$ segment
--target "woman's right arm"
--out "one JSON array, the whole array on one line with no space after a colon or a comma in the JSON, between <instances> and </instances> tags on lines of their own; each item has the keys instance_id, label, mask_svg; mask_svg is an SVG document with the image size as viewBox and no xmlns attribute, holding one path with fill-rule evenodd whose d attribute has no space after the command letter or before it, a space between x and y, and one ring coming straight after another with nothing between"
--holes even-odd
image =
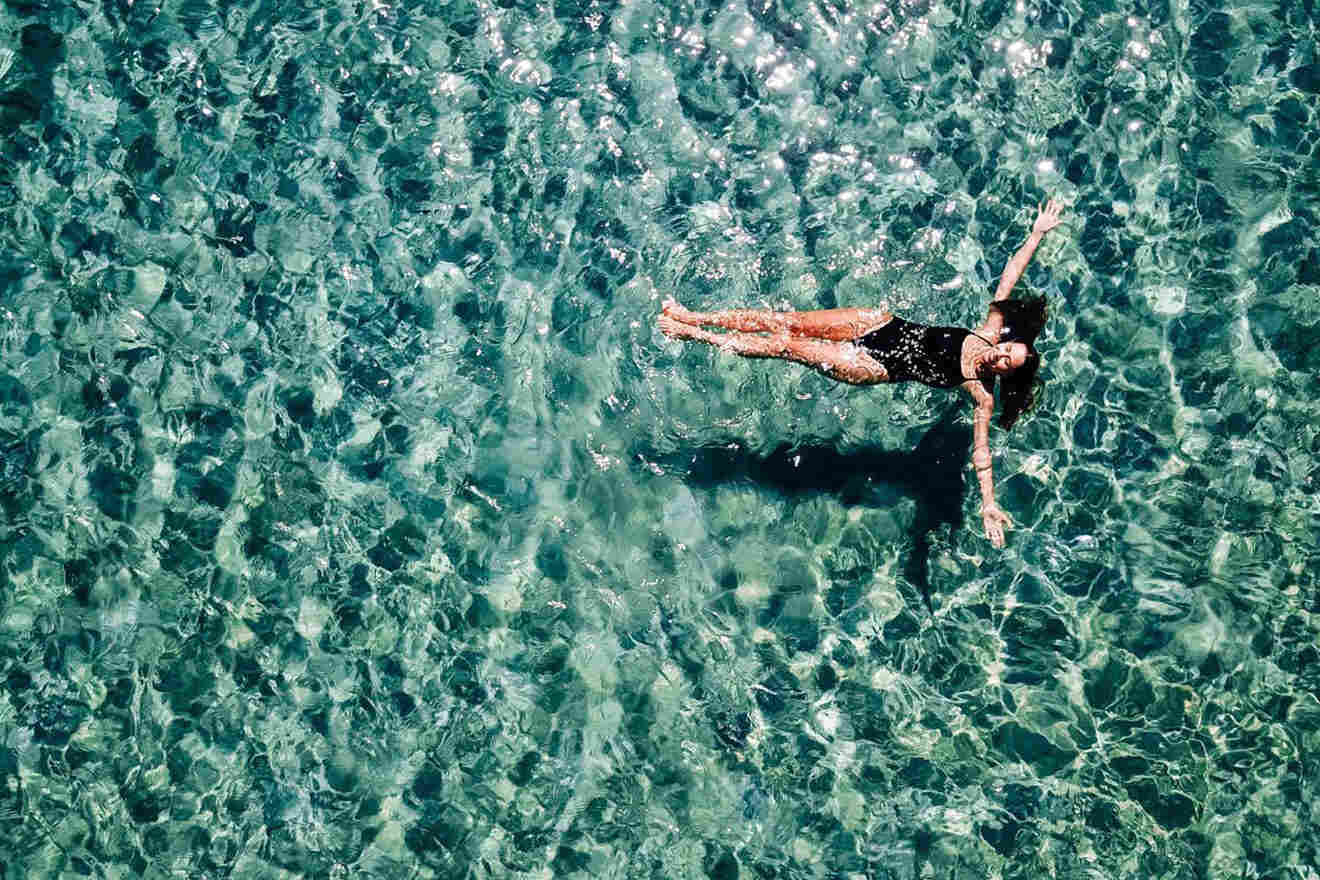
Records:
<instances>
[{"instance_id":1,"label":"woman's right arm","mask_svg":"<svg viewBox=\"0 0 1320 880\"><path fill-rule=\"evenodd\" d=\"M995 293L993 300L998 301L1008 298L1041 241L1045 233L1059 225L1063 205L1054 199L1050 199L1046 204L1038 208L1038 214L1028 239L1006 265Z\"/></svg>"},{"instance_id":2,"label":"woman's right arm","mask_svg":"<svg viewBox=\"0 0 1320 880\"><path fill-rule=\"evenodd\" d=\"M977 478L982 500L981 511L986 537L996 547L1004 546L1004 531L1012 525L1011 519L997 504L995 499L992 460L988 440L990 423L994 407L994 398L975 381L966 383L965 387L971 392L975 402L972 463Z\"/></svg>"}]
</instances>

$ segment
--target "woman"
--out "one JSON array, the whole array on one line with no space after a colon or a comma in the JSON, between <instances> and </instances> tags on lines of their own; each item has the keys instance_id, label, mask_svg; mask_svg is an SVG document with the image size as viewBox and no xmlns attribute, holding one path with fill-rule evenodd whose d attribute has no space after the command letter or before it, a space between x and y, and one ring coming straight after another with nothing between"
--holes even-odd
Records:
<instances>
[{"instance_id":1,"label":"woman","mask_svg":"<svg viewBox=\"0 0 1320 880\"><path fill-rule=\"evenodd\" d=\"M1003 547L1005 530L1012 520L995 502L988 432L995 401L992 392L995 376L1002 377L1000 427L1009 428L1034 402L1033 385L1040 361L1033 344L1044 323L1046 311L1043 297L1010 300L1009 296L1046 232L1059 225L1062 205L1053 199L1039 209L1030 236L1004 269L985 321L974 330L950 327L931 327L903 320L882 309L845 308L805 312L775 312L761 309L694 313L672 300L665 301L657 326L670 338L705 342L745 357L785 359L810 366L834 379L859 385L912 380L943 389L961 385L975 400L973 464L978 476L982 499L982 516L986 535L995 547ZM734 332L712 332L704 327L715 327Z\"/></svg>"}]
</instances>

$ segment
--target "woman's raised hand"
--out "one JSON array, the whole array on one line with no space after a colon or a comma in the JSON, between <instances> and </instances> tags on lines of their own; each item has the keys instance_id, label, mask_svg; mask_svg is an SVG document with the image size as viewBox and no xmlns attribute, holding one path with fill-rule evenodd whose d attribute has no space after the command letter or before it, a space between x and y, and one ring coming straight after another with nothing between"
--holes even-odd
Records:
<instances>
[{"instance_id":1,"label":"woman's raised hand","mask_svg":"<svg viewBox=\"0 0 1320 880\"><path fill-rule=\"evenodd\" d=\"M986 536L996 548L1003 547L1005 539L1005 530L1012 527L1012 522L1008 515L995 504L983 505L982 516Z\"/></svg>"},{"instance_id":2,"label":"woman's raised hand","mask_svg":"<svg viewBox=\"0 0 1320 880\"><path fill-rule=\"evenodd\" d=\"M1061 223L1060 216L1064 205L1051 197L1044 205L1038 206L1038 214L1033 226L1033 232L1043 234L1053 229Z\"/></svg>"}]
</instances>

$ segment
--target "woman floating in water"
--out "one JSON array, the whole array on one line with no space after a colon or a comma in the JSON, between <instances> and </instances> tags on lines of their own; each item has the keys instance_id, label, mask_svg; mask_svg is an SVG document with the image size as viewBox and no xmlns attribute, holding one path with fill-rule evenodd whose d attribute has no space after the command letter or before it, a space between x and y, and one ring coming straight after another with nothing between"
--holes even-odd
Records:
<instances>
[{"instance_id":1,"label":"woman floating in water","mask_svg":"<svg viewBox=\"0 0 1320 880\"><path fill-rule=\"evenodd\" d=\"M1032 344L1044 325L1046 313L1044 297L1008 298L1046 232L1059 225L1062 205L1053 199L1039 209L1030 236L1005 267L985 321L976 330L928 326L907 321L883 309L844 308L804 312L756 310L692 312L671 299L665 302L657 326L670 338L704 342L745 357L785 359L810 366L836 380L858 385L914 380L941 389L961 385L975 401L973 466L977 472L982 496L982 516L987 538L997 547L1003 546L1005 529L1012 520L995 502L988 430L994 408L993 385L996 376L1002 377L1000 426L1009 429L1034 402L1033 384L1041 361ZM734 332L723 333L702 329L709 326Z\"/></svg>"}]
</instances>

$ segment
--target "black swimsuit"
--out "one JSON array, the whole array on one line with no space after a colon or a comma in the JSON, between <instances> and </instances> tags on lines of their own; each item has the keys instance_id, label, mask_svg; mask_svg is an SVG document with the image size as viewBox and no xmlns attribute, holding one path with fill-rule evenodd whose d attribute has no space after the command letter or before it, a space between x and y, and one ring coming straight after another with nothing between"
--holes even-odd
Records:
<instances>
[{"instance_id":1,"label":"black swimsuit","mask_svg":"<svg viewBox=\"0 0 1320 880\"><path fill-rule=\"evenodd\" d=\"M893 316L890 321L857 340L885 369L891 382L906 381L917 381L936 388L951 388L978 377L963 376L961 365L963 343L968 335L974 335L990 344L985 338L965 328L928 326Z\"/></svg>"}]
</instances>

